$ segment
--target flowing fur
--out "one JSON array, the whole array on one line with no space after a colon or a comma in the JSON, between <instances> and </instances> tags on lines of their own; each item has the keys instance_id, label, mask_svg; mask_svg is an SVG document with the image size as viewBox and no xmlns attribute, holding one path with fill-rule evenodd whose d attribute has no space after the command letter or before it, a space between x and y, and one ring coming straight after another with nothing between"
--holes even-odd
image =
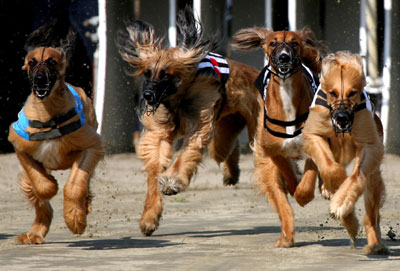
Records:
<instances>
[{"instance_id":1,"label":"flowing fur","mask_svg":"<svg viewBox=\"0 0 400 271\"><path fill-rule=\"evenodd\" d=\"M177 20L178 34L178 45L174 48L162 47L162 41L154 37L154 28L141 20L127 25L128 41L126 34L121 34L118 42L122 58L135 69L133 76L145 75L146 79L156 83L166 79L176 89L175 93L165 98L154 114L145 114L141 116L144 129L137 147L138 156L145 164L144 169L147 174L147 190L143 213L139 223L142 232L146 235L151 235L158 227L163 205L161 192L166 195L176 194L186 189L195 173L207 146L210 154L218 163L224 163L223 180L225 185L235 185L239 178L239 146L238 137L241 131L247 126L250 141L252 142L256 127L256 119L261 103L253 83L258 74L257 70L247 65L228 59L230 75L224 89L215 77L197 73L198 63L216 46L212 38L204 39L201 25L195 18L191 8L186 8L183 12L179 12ZM173 161L173 141L179 137L183 137L183 145Z\"/></svg>"},{"instance_id":2,"label":"flowing fur","mask_svg":"<svg viewBox=\"0 0 400 271\"><path fill-rule=\"evenodd\" d=\"M275 243L275 247L290 247L294 245L294 214L287 197L287 193L294 194L298 183L299 172L295 160L302 157L302 138L301 134L293 138L283 138L275 136L264 128L264 110L259 110L258 123L254 145L255 179L261 193L267 196L270 203L278 214L281 221L281 235ZM323 43L316 40L314 35L310 29L306 27L300 31L280 31L274 32L273 30L259 27L240 29L234 36L233 47L240 50L248 50L261 47L269 59L277 46L285 42L295 50L302 63L305 63L316 76L320 73L321 65L321 58L327 50ZM307 112L312 101L313 93L310 85L302 71L301 63L297 63L294 74L284 80L272 73L266 92L267 96L263 105L267 108L269 117L283 121L292 121ZM268 122L268 127L276 132L293 134L294 130L303 126L304 122L300 123L295 127L284 127ZM305 164L306 178L313 180L317 177L315 173L306 169L315 167L310 159ZM270 66L271 71L276 72L274 67Z\"/></svg>"},{"instance_id":3,"label":"flowing fur","mask_svg":"<svg viewBox=\"0 0 400 271\"><path fill-rule=\"evenodd\" d=\"M91 99L87 97L82 88L73 87L78 94L84 107L85 121L84 125L77 130L61 137L40 141L29 141L19 136L11 124L8 140L13 144L18 159L22 167L22 171L19 176L20 188L35 209L36 216L30 231L17 236L17 242L21 244L43 244L52 220L53 212L50 203L51 198L55 196L58 190L57 180L51 175L51 171L71 169L69 178L64 187L64 217L67 227L74 233L79 234L83 233L86 227L86 217L91 209L90 205L92 196L89 187L90 179L98 162L105 154L100 136L95 132L98 125ZM37 61L52 59L57 62L57 68L59 76L49 95L43 99L38 98L32 91L25 104L23 109L28 119L46 122L55 116L68 112L75 104L75 99L65 84L66 57L62 48L44 47L38 47L31 50L26 57L23 69L30 73L31 68L28 63L33 59ZM49 128L36 128L28 127L26 131L33 133L47 130ZM77 115L71 119L64 122L62 126L77 120L81 116Z\"/></svg>"},{"instance_id":4,"label":"flowing fur","mask_svg":"<svg viewBox=\"0 0 400 271\"><path fill-rule=\"evenodd\" d=\"M309 170L306 174L320 174L323 181L324 194L330 196L330 211L332 216L340 220L348 232L353 247L359 226L354 209L356 202L360 196L364 194L364 199L366 214L364 220L368 244L364 249L366 253L385 254L389 252L381 241L380 216L379 210L383 205L385 197L385 188L380 171L380 166L384 153L382 124L378 116L366 109L356 112L354 116L354 121L351 134L336 135L333 129L328 108L316 104L311 110L303 132L304 142L303 150L315 163L316 167ZM327 95L327 104L332 104L338 99L349 99L354 103L360 103L360 97L366 83L360 55L340 51L330 55L323 60L322 67L321 88ZM298 186L297 194L309 194L315 186L311 180L302 178L306 185ZM351 175L347 177L345 167L354 160L354 168ZM341 92L341 68L343 72L343 92Z\"/></svg>"}]
</instances>

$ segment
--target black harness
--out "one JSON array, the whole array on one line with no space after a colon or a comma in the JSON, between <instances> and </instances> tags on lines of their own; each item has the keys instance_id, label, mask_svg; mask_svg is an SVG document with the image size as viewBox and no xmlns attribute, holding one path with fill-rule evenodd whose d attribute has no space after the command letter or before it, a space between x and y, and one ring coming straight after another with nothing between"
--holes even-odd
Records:
<instances>
[{"instance_id":1,"label":"black harness","mask_svg":"<svg viewBox=\"0 0 400 271\"><path fill-rule=\"evenodd\" d=\"M274 119L268 116L267 108L264 105L264 128L271 134L277 137L284 138L293 138L301 134L303 127L301 127L291 134L284 133L272 130L267 124L267 120L268 121L273 124L283 127L294 126L299 124L305 121L308 117L309 111L301 115L294 120L290 121L285 121ZM266 93L271 76L271 71L268 64L261 72L257 78L254 84L259 91L265 103L267 95ZM304 64L301 65L303 74L306 76L307 80L312 88L315 95L319 81Z\"/></svg>"}]
</instances>

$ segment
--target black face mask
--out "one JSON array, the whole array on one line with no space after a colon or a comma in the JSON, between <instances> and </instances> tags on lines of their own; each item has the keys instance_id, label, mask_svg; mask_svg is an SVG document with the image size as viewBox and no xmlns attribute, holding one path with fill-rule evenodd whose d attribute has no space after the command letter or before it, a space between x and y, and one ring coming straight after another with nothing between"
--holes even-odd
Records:
<instances>
[{"instance_id":1,"label":"black face mask","mask_svg":"<svg viewBox=\"0 0 400 271\"><path fill-rule=\"evenodd\" d=\"M162 102L168 97L176 93L177 89L175 85L171 79L165 80L151 80L149 79L144 81L142 89L141 110L141 114L154 114L157 109Z\"/></svg>"},{"instance_id":2,"label":"black face mask","mask_svg":"<svg viewBox=\"0 0 400 271\"><path fill-rule=\"evenodd\" d=\"M354 121L354 114L356 106L352 105L352 103L348 100L343 99L336 101L334 104L330 105L330 115L333 127L336 134L342 133L344 136L344 133L351 133L353 121Z\"/></svg>"}]
</instances>

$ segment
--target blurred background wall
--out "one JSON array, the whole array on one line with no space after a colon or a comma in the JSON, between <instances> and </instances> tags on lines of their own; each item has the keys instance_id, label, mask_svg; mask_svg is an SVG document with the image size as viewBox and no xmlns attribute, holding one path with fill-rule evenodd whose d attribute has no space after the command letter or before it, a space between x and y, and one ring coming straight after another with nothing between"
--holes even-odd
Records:
<instances>
[{"instance_id":1,"label":"blurred background wall","mask_svg":"<svg viewBox=\"0 0 400 271\"><path fill-rule=\"evenodd\" d=\"M135 108L139 98L134 96L132 89L141 87L141 80L129 77L126 73L126 64L121 59L116 48L115 41L117 31L123 28L124 19L141 19L153 24L156 30L156 35L163 36L173 45L173 24L176 11L183 8L187 4L192 5L204 24L205 32L213 33L218 30L224 34L222 45L217 52L228 57L251 65L261 70L264 65L264 54L260 49L245 53L232 51L229 45L233 34L241 28L256 26L263 26L278 30L296 30L308 25L315 33L318 39L325 40L331 51L346 50L363 55L369 82L368 91L377 106L377 111L387 124L385 143L387 152L400 155L400 127L396 122L400 115L400 94L397 90L400 84L399 71L399 47L397 43L399 36L399 1L389 0L342 0L338 1L326 0L151 0L63 0L68 7L81 3L84 11L89 11L78 22L70 21L83 26L82 39L88 39L98 47L94 53L83 44L78 51L78 66L83 65L93 72L85 76L87 82L94 82L93 90L89 84L85 90L95 98L97 116L101 122L100 132L104 138L108 153L133 152L134 148L132 142L133 134L142 127L137 119ZM35 17L45 16L46 6L39 5L41 0L25 0L0 1L0 20L5 30L5 41L0 52L1 73L0 104L0 152L9 152L13 150L7 140L8 126L14 120L29 92L29 88L26 77L20 69L24 58L23 44L27 36L36 26ZM71 73L71 80L82 86L83 82L78 80L84 73L75 68ZM95 16L95 27L100 22L99 32L95 33L87 22ZM243 145L248 143L246 132L240 137ZM99 12L93 15L89 12L94 6ZM93 61L85 61L85 56L93 56Z\"/></svg>"}]
</instances>

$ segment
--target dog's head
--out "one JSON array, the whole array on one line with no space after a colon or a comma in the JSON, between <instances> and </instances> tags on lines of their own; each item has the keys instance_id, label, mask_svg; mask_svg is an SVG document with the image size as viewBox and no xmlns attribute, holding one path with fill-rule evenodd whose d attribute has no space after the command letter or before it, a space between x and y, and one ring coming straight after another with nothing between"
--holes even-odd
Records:
<instances>
[{"instance_id":1,"label":"dog's head","mask_svg":"<svg viewBox=\"0 0 400 271\"><path fill-rule=\"evenodd\" d=\"M366 82L361 59L359 55L343 51L339 51L324 58L322 62L321 81L321 90L327 94L327 101L333 125L336 133L342 133L351 132L356 106L361 103L363 92Z\"/></svg>"},{"instance_id":2,"label":"dog's head","mask_svg":"<svg viewBox=\"0 0 400 271\"><path fill-rule=\"evenodd\" d=\"M64 78L66 68L66 64L65 55L62 49L58 49L50 47L38 47L29 52L25 59L24 65L22 69L27 71L29 80L33 94L38 98L43 99L50 95L53 88L57 87L56 83Z\"/></svg>"},{"instance_id":3,"label":"dog's head","mask_svg":"<svg viewBox=\"0 0 400 271\"><path fill-rule=\"evenodd\" d=\"M143 21L127 22L126 32L120 31L118 35L117 44L123 59L130 64L134 71L131 75L136 76L144 75L145 79L142 89L142 99L144 106L141 112L154 113L160 104L167 100L181 89L185 89L193 80L195 76L198 64L207 54L212 48L213 43L209 40L203 40L202 27L200 23L195 19L193 12L188 6L184 11L180 11L177 16L177 25L178 33L177 46L173 48L169 48L163 44L163 39L155 37L153 26Z\"/></svg>"},{"instance_id":4,"label":"dog's head","mask_svg":"<svg viewBox=\"0 0 400 271\"><path fill-rule=\"evenodd\" d=\"M76 39L76 32L73 27L66 28L62 20L54 19L36 29L29 35L25 44L25 49L27 53L22 69L27 71L28 76L32 91L35 96L41 99L44 99L50 95L53 89L57 88L64 81L68 60L71 57ZM67 32L60 30L65 28L69 31Z\"/></svg>"},{"instance_id":5,"label":"dog's head","mask_svg":"<svg viewBox=\"0 0 400 271\"><path fill-rule=\"evenodd\" d=\"M269 29L260 27L252 27L254 28L243 29L239 30L233 37L233 48L241 50L248 50L260 47L263 49L274 72L281 78L286 79L300 68L301 62L303 62L316 74L320 73L321 63L321 56L327 51L327 47L320 41L317 41L313 32L308 27L304 27L301 31L277 31L275 32Z\"/></svg>"}]
</instances>

